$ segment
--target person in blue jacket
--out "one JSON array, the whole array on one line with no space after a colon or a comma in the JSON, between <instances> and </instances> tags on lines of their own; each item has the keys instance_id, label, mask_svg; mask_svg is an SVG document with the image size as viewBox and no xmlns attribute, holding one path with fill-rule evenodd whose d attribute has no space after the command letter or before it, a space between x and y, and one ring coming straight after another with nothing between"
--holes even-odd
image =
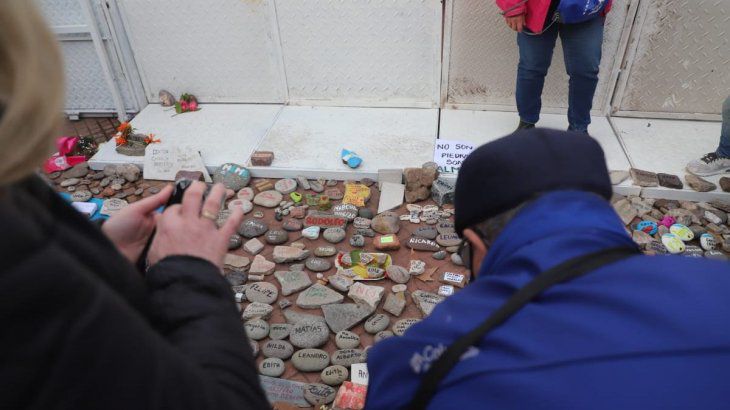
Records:
<instances>
[{"instance_id":1,"label":"person in blue jacket","mask_svg":"<svg viewBox=\"0 0 730 410\"><path fill-rule=\"evenodd\" d=\"M676 256L641 256L609 201L612 191L603 153L597 142L578 133L536 129L518 132L480 147L465 160L459 174L455 195L455 225L466 242L461 255L476 277L470 285L437 305L431 315L411 327L403 337L386 339L376 344L368 353L369 382L366 409L422 408L411 404L425 393L416 393L427 374L449 347L481 324L521 288L541 274L578 257L617 248L626 250L627 256L550 287L474 343L460 355L434 388L426 391L428 409L655 409L678 408L714 409L730 407L730 266L725 262Z\"/></svg>"}]
</instances>

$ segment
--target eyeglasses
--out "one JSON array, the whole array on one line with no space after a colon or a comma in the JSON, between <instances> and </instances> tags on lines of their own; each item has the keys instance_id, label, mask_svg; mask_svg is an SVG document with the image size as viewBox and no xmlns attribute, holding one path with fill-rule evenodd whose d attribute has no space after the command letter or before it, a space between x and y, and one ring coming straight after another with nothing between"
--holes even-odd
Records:
<instances>
[{"instance_id":1,"label":"eyeglasses","mask_svg":"<svg viewBox=\"0 0 730 410\"><path fill-rule=\"evenodd\" d=\"M471 273L472 279L475 273L473 270L473 253L471 243L467 239L463 239L459 245L457 252L465 266ZM484 241L484 236L477 228L472 230L479 236L482 241Z\"/></svg>"}]
</instances>

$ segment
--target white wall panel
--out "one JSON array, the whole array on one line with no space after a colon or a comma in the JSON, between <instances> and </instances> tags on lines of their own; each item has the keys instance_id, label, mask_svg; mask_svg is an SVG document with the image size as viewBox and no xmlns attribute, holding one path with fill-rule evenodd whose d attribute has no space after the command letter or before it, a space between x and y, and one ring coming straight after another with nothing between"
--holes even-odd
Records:
<instances>
[{"instance_id":1,"label":"white wall panel","mask_svg":"<svg viewBox=\"0 0 730 410\"><path fill-rule=\"evenodd\" d=\"M439 103L442 3L437 0L276 0L276 6L290 100L296 103L324 103L336 105L413 106L435 106Z\"/></svg>"},{"instance_id":2,"label":"white wall panel","mask_svg":"<svg viewBox=\"0 0 730 410\"><path fill-rule=\"evenodd\" d=\"M620 110L646 113L658 113L719 114L724 100L730 93L730 0L642 0L641 19L637 23L634 32L638 37L634 54L620 101Z\"/></svg>"},{"instance_id":3,"label":"white wall panel","mask_svg":"<svg viewBox=\"0 0 730 410\"><path fill-rule=\"evenodd\" d=\"M511 108L515 107L514 93L518 59L518 50L516 40L516 33L508 28L494 0L447 0L447 9L451 11L451 20L445 25L449 31L450 43L445 45L449 63L447 77L447 88L446 102L453 105L466 104L500 106ZM628 10L629 0L615 0L613 8L607 19L604 35L603 57L600 78L593 108L597 110L604 110L611 87L610 80ZM543 107L547 109L566 108L568 99L568 77L565 71L562 48L558 39L550 71L546 80L543 96Z\"/></svg>"},{"instance_id":4,"label":"white wall panel","mask_svg":"<svg viewBox=\"0 0 730 410\"><path fill-rule=\"evenodd\" d=\"M251 102L255 103L284 102L286 98L276 28L273 0L244 1L238 0L219 0L211 1L189 0L118 0L124 19L127 31L141 75L147 97L150 102L159 102L158 91L165 88L177 96L184 92L194 93L202 102Z\"/></svg>"}]
</instances>

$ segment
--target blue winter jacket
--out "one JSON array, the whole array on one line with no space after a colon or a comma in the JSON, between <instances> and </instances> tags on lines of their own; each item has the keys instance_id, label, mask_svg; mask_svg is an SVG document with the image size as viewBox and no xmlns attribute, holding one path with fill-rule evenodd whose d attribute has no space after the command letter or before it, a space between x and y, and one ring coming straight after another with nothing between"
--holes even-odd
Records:
<instances>
[{"instance_id":1,"label":"blue winter jacket","mask_svg":"<svg viewBox=\"0 0 730 410\"><path fill-rule=\"evenodd\" d=\"M675 256L636 256L601 268L569 282L554 287L489 334L459 362L441 384L430 405L430 409L707 409L730 408L730 265L724 262ZM453 341L477 326L512 294L539 273L576 256L633 243L609 203L594 194L571 191L549 192L522 210L494 242L476 281L438 305L430 316L409 329L403 337L381 341L368 352L369 378L367 409L397 409L408 404L429 364Z\"/></svg>"}]
</instances>

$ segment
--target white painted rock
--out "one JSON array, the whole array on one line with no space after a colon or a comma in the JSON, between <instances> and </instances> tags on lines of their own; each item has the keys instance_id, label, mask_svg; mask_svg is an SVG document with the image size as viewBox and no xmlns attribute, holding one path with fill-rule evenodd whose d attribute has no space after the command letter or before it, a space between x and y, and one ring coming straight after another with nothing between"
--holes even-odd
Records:
<instances>
[{"instance_id":1,"label":"white painted rock","mask_svg":"<svg viewBox=\"0 0 730 410\"><path fill-rule=\"evenodd\" d=\"M674 254L678 254L684 252L686 248L684 243L676 234L670 233L662 235L662 243L670 253Z\"/></svg>"}]
</instances>

